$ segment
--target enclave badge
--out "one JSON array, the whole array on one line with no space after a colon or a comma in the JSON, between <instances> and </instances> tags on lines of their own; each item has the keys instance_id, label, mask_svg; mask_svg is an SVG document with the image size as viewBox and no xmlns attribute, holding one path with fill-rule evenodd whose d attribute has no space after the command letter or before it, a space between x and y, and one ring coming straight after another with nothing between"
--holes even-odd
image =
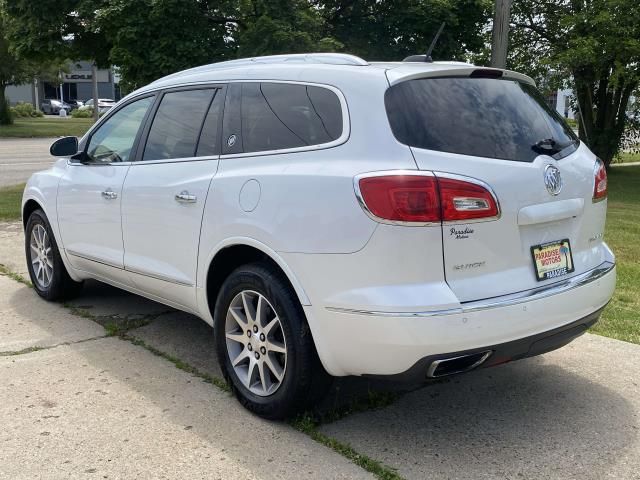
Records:
<instances>
[{"instance_id":1,"label":"enclave badge","mask_svg":"<svg viewBox=\"0 0 640 480\"><path fill-rule=\"evenodd\" d=\"M561 191L563 186L563 181L560 172L558 168L552 165L547 165L544 171L544 182L547 189L550 194L554 196L558 195Z\"/></svg>"}]
</instances>

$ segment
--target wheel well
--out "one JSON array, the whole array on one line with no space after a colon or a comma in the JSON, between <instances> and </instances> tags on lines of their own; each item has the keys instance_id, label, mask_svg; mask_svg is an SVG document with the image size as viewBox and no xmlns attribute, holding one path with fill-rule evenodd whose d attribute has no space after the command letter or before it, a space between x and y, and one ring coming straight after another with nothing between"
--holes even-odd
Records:
<instances>
[{"instance_id":1,"label":"wheel well","mask_svg":"<svg viewBox=\"0 0 640 480\"><path fill-rule=\"evenodd\" d=\"M41 206L35 200L31 199L26 202L26 203L23 209L23 213L22 217L23 227L26 228L26 225L29 218L31 214L34 210L41 209Z\"/></svg>"},{"instance_id":2,"label":"wheel well","mask_svg":"<svg viewBox=\"0 0 640 480\"><path fill-rule=\"evenodd\" d=\"M212 315L218 293L223 283L230 273L240 266L259 261L265 262L282 274L283 279L285 279L292 292L297 293L286 274L278 264L270 257L262 251L254 247L246 245L234 245L222 249L216 254L209 267L207 275L207 299Z\"/></svg>"}]
</instances>

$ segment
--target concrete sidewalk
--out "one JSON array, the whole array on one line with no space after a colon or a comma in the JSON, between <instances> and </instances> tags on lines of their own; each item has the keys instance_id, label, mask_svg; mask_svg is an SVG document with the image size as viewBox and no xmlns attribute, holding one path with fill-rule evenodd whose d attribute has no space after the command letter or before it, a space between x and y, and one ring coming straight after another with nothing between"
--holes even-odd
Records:
<instances>
[{"instance_id":1,"label":"concrete sidewalk","mask_svg":"<svg viewBox=\"0 0 640 480\"><path fill-rule=\"evenodd\" d=\"M90 473L100 478L218 478L225 479L372 478L367 473L334 452L285 424L264 421L248 413L227 393L176 367L166 360L128 341L106 336L105 330L97 323L73 314L67 308L38 300L31 289L5 276L0 276L0 400L0 478L86 478Z\"/></svg>"},{"instance_id":2,"label":"concrete sidewalk","mask_svg":"<svg viewBox=\"0 0 640 480\"><path fill-rule=\"evenodd\" d=\"M126 333L131 339L206 375L219 376L210 328L197 318L96 282L87 282L84 294L66 307L42 301L31 289L5 276L0 278L0 395L0 478L133 478L369 478L373 477L340 455L285 424L264 421L247 413L230 395L137 344L107 335L98 323L134 327ZM565 348L547 355L465 375L404 393L388 407L350 415L320 427L320 433L382 464L387 474L409 479L640 479L640 346L587 334ZM0 263L25 272L20 224L0 224ZM362 379L344 379L336 383L327 403L344 406L345 394L365 398L382 390L404 391L408 387L375 384Z\"/></svg>"}]
</instances>

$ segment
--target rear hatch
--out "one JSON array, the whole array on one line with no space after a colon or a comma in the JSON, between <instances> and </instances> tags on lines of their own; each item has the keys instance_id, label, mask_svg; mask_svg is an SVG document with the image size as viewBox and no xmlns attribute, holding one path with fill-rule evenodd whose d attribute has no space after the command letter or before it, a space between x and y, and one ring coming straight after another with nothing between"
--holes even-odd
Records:
<instances>
[{"instance_id":1,"label":"rear hatch","mask_svg":"<svg viewBox=\"0 0 640 480\"><path fill-rule=\"evenodd\" d=\"M393 79L384 99L392 131L399 141L411 147L419 170L433 171L438 178L448 178L453 174L480 180L495 196L499 205L499 214L492 217L449 222L444 220L442 226L445 277L448 284L462 302L483 299L526 290L560 281L594 268L605 260L605 248L602 241L607 201L594 202L594 169L599 166L598 160L577 138L526 77L503 76L501 71L481 69L458 69L458 73L443 73L425 78ZM474 208L473 200L467 207Z\"/></svg>"}]
</instances>

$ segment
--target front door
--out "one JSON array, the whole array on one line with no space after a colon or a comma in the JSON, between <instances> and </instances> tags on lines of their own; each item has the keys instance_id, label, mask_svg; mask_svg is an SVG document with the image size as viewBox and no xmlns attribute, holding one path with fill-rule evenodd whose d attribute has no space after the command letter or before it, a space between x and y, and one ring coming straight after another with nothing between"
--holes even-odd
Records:
<instances>
[{"instance_id":1,"label":"front door","mask_svg":"<svg viewBox=\"0 0 640 480\"><path fill-rule=\"evenodd\" d=\"M121 219L122 188L140 129L154 98L150 96L125 105L107 119L91 136L86 143L84 164L72 159L59 185L57 202L59 225L63 245L72 266L95 274L111 275L123 268L123 249Z\"/></svg>"},{"instance_id":2,"label":"front door","mask_svg":"<svg viewBox=\"0 0 640 480\"><path fill-rule=\"evenodd\" d=\"M220 123L224 98L223 89L214 87L173 90L164 93L145 136L145 144L137 154L137 161L132 164L124 184L122 209L124 250L124 265L136 287L187 310L196 311L196 286L197 258L202 217L210 183L218 168Z\"/></svg>"}]
</instances>

